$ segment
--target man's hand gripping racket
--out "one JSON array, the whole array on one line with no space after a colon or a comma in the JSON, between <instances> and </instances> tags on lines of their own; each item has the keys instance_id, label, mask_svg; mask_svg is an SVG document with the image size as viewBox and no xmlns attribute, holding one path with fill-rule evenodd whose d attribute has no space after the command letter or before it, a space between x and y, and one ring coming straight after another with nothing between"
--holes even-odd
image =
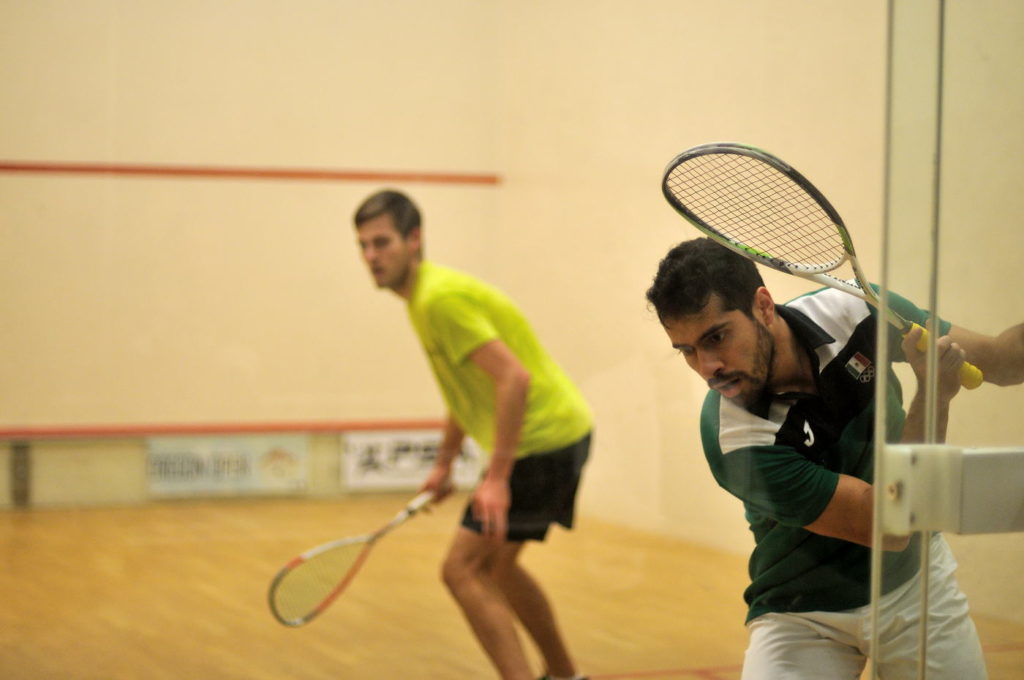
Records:
<instances>
[{"instance_id":1,"label":"man's hand gripping racket","mask_svg":"<svg viewBox=\"0 0 1024 680\"><path fill-rule=\"evenodd\" d=\"M694 147L680 154L670 162L665 171L662 186L665 197L674 209L710 238L758 263L785 273L796 275L859 297L877 308L881 305L876 290L870 286L859 265L850 236L840 216L819 190L793 168L771 154L753 147L732 143L714 143ZM983 381L982 371L965 361L960 370L960 383L969 390L978 387ZM905 335L917 325L888 309L888 320ZM846 280L831 274L846 262L851 265L855 278ZM924 352L928 343L927 332L924 328L916 347Z\"/></svg>"},{"instance_id":2,"label":"man's hand gripping racket","mask_svg":"<svg viewBox=\"0 0 1024 680\"><path fill-rule=\"evenodd\" d=\"M424 491L414 498L386 524L373 533L332 541L313 548L292 559L278 572L271 582L268 595L271 612L280 623L294 627L306 624L326 609L344 590L355 577L377 540L416 514L435 498L434 491Z\"/></svg>"}]
</instances>

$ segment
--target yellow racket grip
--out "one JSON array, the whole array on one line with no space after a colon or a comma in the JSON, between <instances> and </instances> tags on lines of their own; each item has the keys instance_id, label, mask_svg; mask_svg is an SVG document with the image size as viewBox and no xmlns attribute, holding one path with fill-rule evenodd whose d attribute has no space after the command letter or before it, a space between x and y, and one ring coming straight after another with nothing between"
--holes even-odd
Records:
<instances>
[{"instance_id":1,"label":"yellow racket grip","mask_svg":"<svg viewBox=\"0 0 1024 680\"><path fill-rule=\"evenodd\" d=\"M967 389L974 389L978 387L982 384L984 377L982 371L971 363L965 361L961 366L959 372L960 382L963 387ZM912 328L921 328L922 333L916 345L917 350L923 352L927 351L928 339L928 331L914 322Z\"/></svg>"}]
</instances>

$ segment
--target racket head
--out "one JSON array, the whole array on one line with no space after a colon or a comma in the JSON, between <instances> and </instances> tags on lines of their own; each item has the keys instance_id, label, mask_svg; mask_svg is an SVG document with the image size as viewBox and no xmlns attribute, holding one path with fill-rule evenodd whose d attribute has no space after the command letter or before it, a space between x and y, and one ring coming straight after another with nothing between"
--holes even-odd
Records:
<instances>
[{"instance_id":1,"label":"racket head","mask_svg":"<svg viewBox=\"0 0 1024 680\"><path fill-rule=\"evenodd\" d=\"M666 166L662 183L663 194L672 207L701 231L718 242L761 264L786 273L800 275L824 274L837 268L855 256L852 242L840 215L819 190L799 172L774 155L752 146L731 142L718 142L694 147L679 154Z\"/></svg>"},{"instance_id":2,"label":"racket head","mask_svg":"<svg viewBox=\"0 0 1024 680\"><path fill-rule=\"evenodd\" d=\"M338 597L352 580L365 560L376 536L366 535L337 540L314 548L294 558L277 573L271 582L268 593L268 600L272 614L281 624L294 627L303 625L314 619Z\"/></svg>"}]
</instances>

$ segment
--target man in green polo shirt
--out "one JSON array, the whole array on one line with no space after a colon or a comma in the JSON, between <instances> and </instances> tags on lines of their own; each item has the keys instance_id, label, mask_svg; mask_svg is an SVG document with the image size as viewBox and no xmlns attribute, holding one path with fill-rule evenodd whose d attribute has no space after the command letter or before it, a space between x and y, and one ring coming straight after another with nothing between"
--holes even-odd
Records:
<instances>
[{"instance_id":1,"label":"man in green polo shirt","mask_svg":"<svg viewBox=\"0 0 1024 680\"><path fill-rule=\"evenodd\" d=\"M421 221L418 209L408 197L396 191L382 191L369 196L356 211L354 221L362 254L378 287L389 289L407 301L409 317L429 360L449 412L436 463L423 486L439 500L448 493L453 462L467 434L490 454L485 472L470 501L442 569L443 579L500 676L506 680L534 680L514 626L517 618L543 653L548 679L580 679L560 632L546 595L518 560L526 541L543 541L552 522L571 528L578 482L589 451L593 415L578 389L542 347L523 315L505 294L474 278L423 259Z\"/></svg>"},{"instance_id":2,"label":"man in green polo shirt","mask_svg":"<svg viewBox=\"0 0 1024 680\"><path fill-rule=\"evenodd\" d=\"M756 543L749 564L751 583L745 593L750 638L742 676L744 680L859 678L868 654L870 551L872 537L874 382L880 371L888 371L887 441L924 442L925 356L915 348L920 330L903 337L886 324L891 358L910 363L919 386L904 415L899 383L889 367L877 365L878 312L857 297L828 288L777 306L752 262L704 237L679 244L663 259L647 295L673 346L710 387L701 415L701 435L708 464L718 484L741 500ZM930 550L928 676L934 680L982 680L986 673L977 634L954 576L955 562L940 533L928 543L887 536L883 561L885 584L880 653L874 657L882 678L904 680L916 677L920 549ZM966 355L996 385L1020 384L1024 379L1024 325L1015 326L996 337L983 336L941 321L938 354L937 427L940 442L944 438L950 403L960 388L957 372ZM923 325L927 314L894 294L890 303L901 315Z\"/></svg>"}]
</instances>

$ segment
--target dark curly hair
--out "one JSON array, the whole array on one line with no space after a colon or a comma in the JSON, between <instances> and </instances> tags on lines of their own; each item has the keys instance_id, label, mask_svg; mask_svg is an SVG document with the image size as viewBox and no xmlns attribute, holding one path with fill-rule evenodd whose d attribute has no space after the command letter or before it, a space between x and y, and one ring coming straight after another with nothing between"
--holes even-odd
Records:
<instances>
[{"instance_id":1,"label":"dark curly hair","mask_svg":"<svg viewBox=\"0 0 1024 680\"><path fill-rule=\"evenodd\" d=\"M712 295L717 295L722 301L724 311L739 310L751 317L755 290L764 285L755 263L706 237L678 243L661 261L653 282L645 296L663 324L699 312L708 304Z\"/></svg>"}]
</instances>

